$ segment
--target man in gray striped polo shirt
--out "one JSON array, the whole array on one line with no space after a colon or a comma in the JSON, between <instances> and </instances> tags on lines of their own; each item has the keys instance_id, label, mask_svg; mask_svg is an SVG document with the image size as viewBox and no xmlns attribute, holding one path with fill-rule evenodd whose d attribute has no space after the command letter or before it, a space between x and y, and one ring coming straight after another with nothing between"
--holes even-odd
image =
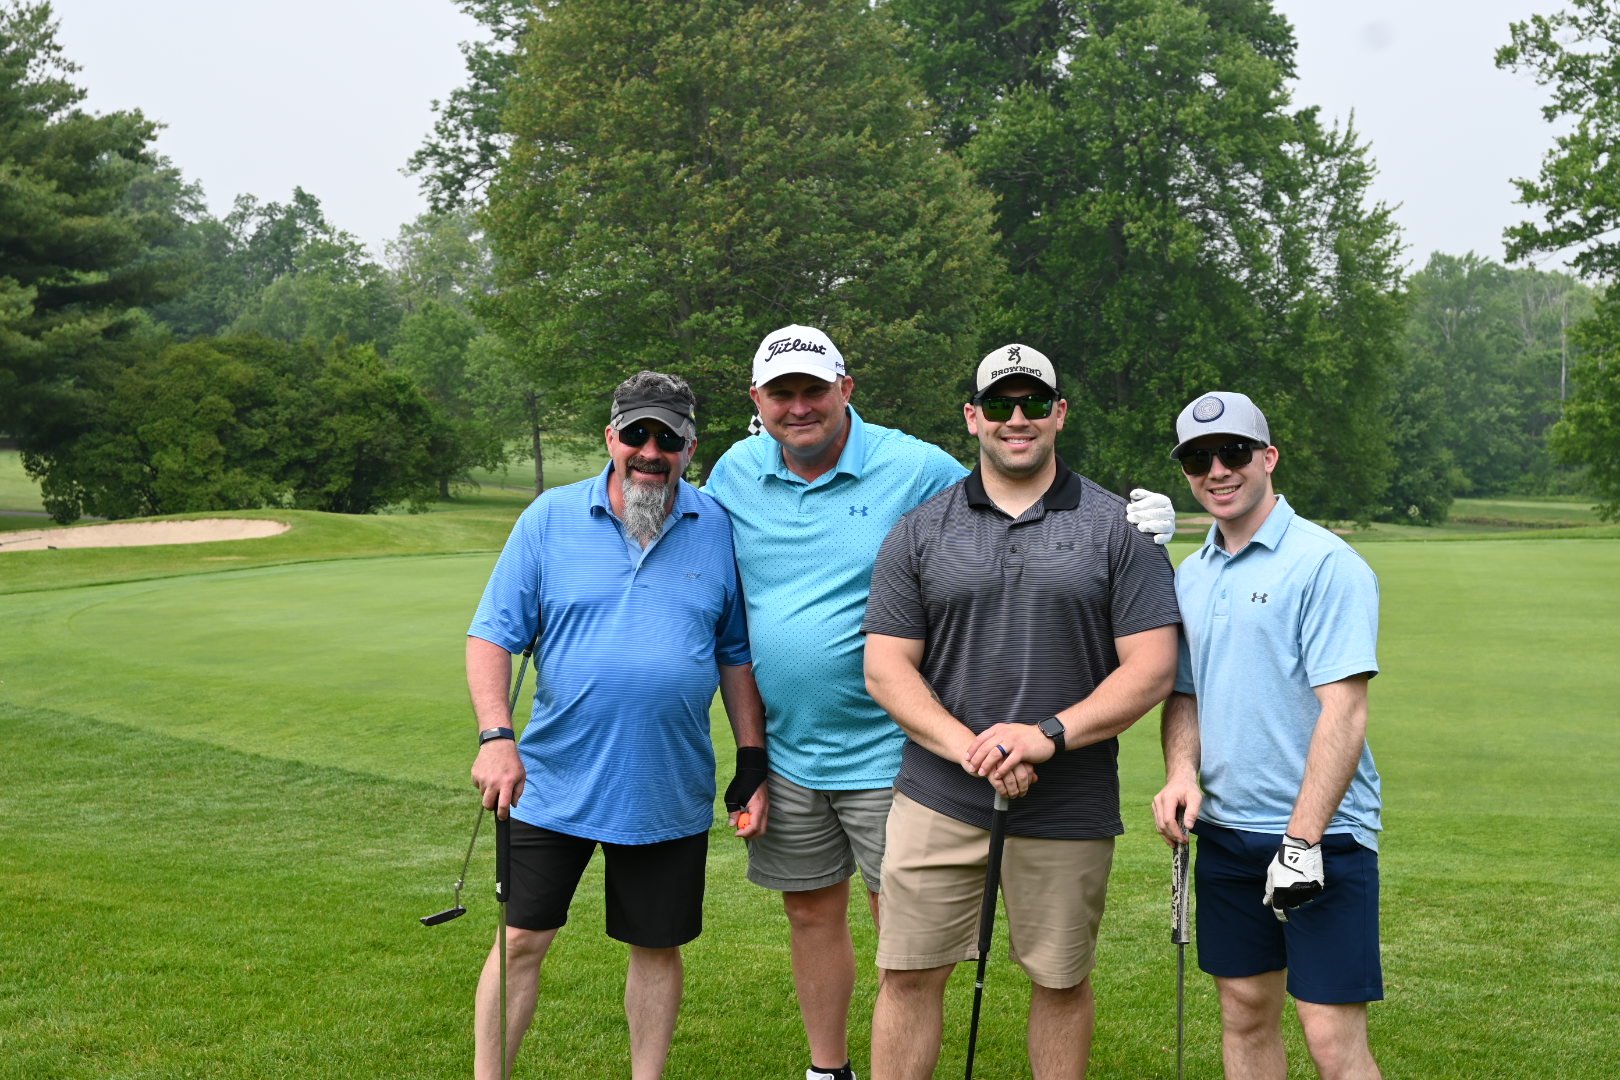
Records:
<instances>
[{"instance_id":1,"label":"man in gray striped polo shirt","mask_svg":"<svg viewBox=\"0 0 1620 1080\"><path fill-rule=\"evenodd\" d=\"M983 358L964 417L981 446L976 471L905 516L884 540L876 564L863 628L867 688L908 735L887 830L878 954L880 984L872 1032L872 1080L921 1080L932 1075L940 1045L944 986L955 963L974 958L991 807L996 791L1011 799L1002 882L1014 957L1033 981L1027 1046L1036 1079L1084 1074L1095 1016L1090 979L1115 839L1124 830L1118 809L1117 736L1169 694L1176 670L1178 620L1172 569L1164 549L1126 523L1123 500L1069 469L1054 451L1067 411L1051 361L1031 347L1012 343Z\"/></svg>"}]
</instances>

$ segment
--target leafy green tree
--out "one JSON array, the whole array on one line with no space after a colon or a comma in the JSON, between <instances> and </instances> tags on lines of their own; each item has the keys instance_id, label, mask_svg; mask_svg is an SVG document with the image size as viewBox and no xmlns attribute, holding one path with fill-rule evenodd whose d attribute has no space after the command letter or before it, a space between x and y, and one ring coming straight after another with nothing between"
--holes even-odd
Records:
<instances>
[{"instance_id":1,"label":"leafy green tree","mask_svg":"<svg viewBox=\"0 0 1620 1080\"><path fill-rule=\"evenodd\" d=\"M224 220L202 216L191 222L180 246L187 263L183 294L153 309L153 318L177 336L185 339L226 334L259 334L293 342L307 337L322 343L339 337L387 349L402 315L392 275L372 260L358 239L329 223L317 197L297 187L288 203L262 202L252 195L239 195Z\"/></svg>"},{"instance_id":2,"label":"leafy green tree","mask_svg":"<svg viewBox=\"0 0 1620 1080\"><path fill-rule=\"evenodd\" d=\"M506 459L505 444L513 428L498 428L476 406L468 369L469 349L479 334L479 327L470 315L440 300L429 300L405 319L390 358L397 369L408 376L424 395L439 417L443 432L436 448L439 495L449 499L453 483L464 478L470 466L494 467Z\"/></svg>"},{"instance_id":3,"label":"leafy green tree","mask_svg":"<svg viewBox=\"0 0 1620 1080\"><path fill-rule=\"evenodd\" d=\"M919 91L897 60L899 38L889 19L860 0L744 2L740 0L582 0L552 7L525 40L504 118L513 139L486 213L504 286L492 312L547 397L549 424L599 432L611 388L641 367L677 372L693 384L701 417L700 470L746 430L750 357L761 336L786 322L816 323L840 343L855 376L863 415L960 448L966 442L956 405L980 342L976 316L1000 268L991 240L989 202L952 155L942 151Z\"/></svg>"},{"instance_id":4,"label":"leafy green tree","mask_svg":"<svg viewBox=\"0 0 1620 1080\"><path fill-rule=\"evenodd\" d=\"M85 514L116 518L194 511L283 505L351 513L371 512L393 503L424 504L434 492L433 456L445 436L428 403L404 375L388 370L369 346L321 347L257 337L229 337L157 346L116 372L92 401L91 423L76 439L45 452L24 451L29 470L40 477L45 508L59 521L70 522Z\"/></svg>"},{"instance_id":5,"label":"leafy green tree","mask_svg":"<svg viewBox=\"0 0 1620 1080\"><path fill-rule=\"evenodd\" d=\"M338 274L329 267L315 265L277 278L247 301L225 332L235 335L262 335L290 342L305 340L328 342L338 339L370 344L382 351L389 349L398 330L401 314L391 278L376 264L367 264L351 275Z\"/></svg>"},{"instance_id":6,"label":"leafy green tree","mask_svg":"<svg viewBox=\"0 0 1620 1080\"><path fill-rule=\"evenodd\" d=\"M87 388L119 365L118 355L142 329L136 308L164 297L178 277L169 240L183 223L178 210L150 194L173 176L149 147L158 127L136 111L91 115L80 107L85 92L70 80L77 67L62 54L49 4L12 0L0 6L0 429L11 432L25 449L44 450L70 440L82 429L89 404Z\"/></svg>"},{"instance_id":7,"label":"leafy green tree","mask_svg":"<svg viewBox=\"0 0 1620 1080\"><path fill-rule=\"evenodd\" d=\"M1380 506L1392 462L1385 394L1400 326L1396 230L1385 207L1370 204L1371 163L1352 129L1324 129L1313 110L1290 111L1286 83L1294 68L1292 31L1264 0L1097 0L1062 4L1032 0L890 0L889 6L913 32L913 61L968 164L996 195L1003 255L1014 276L995 318L997 339L1016 337L1041 347L1059 363L1073 411L1062 449L1071 462L1115 490L1140 482L1181 486L1165 455L1175 410L1197 393L1219 386L1246 391L1263 403L1285 455L1281 482L1295 504L1326 517L1367 517Z\"/></svg>"},{"instance_id":8,"label":"leafy green tree","mask_svg":"<svg viewBox=\"0 0 1620 1080\"><path fill-rule=\"evenodd\" d=\"M1574 391L1565 404L1563 416L1551 432L1553 449L1564 462L1583 467L1591 490L1599 499L1598 514L1605 520L1620 520L1620 299L1611 289L1599 303L1592 317L1578 326L1575 337L1584 350L1572 369Z\"/></svg>"},{"instance_id":9,"label":"leafy green tree","mask_svg":"<svg viewBox=\"0 0 1620 1080\"><path fill-rule=\"evenodd\" d=\"M438 490L438 461L449 435L423 395L406 375L390 368L370 345L331 348L317 377L304 388L305 425L283 464L283 476L290 491L290 505L301 508L349 514L374 513L389 505L404 504L414 511L424 509Z\"/></svg>"},{"instance_id":10,"label":"leafy green tree","mask_svg":"<svg viewBox=\"0 0 1620 1080\"><path fill-rule=\"evenodd\" d=\"M202 510L242 509L276 504L282 492L278 463L281 448L293 441L299 418L291 395L297 380L319 370L313 358L297 371L285 346L259 339L215 339L154 349L118 371L95 399L89 430L70 443L30 462L31 470L41 477L45 508L59 521L71 522L85 513L111 519Z\"/></svg>"},{"instance_id":11,"label":"leafy green tree","mask_svg":"<svg viewBox=\"0 0 1620 1080\"><path fill-rule=\"evenodd\" d=\"M1510 260L1571 252L1570 263L1581 276L1611 282L1620 274L1620 6L1610 0L1569 0L1562 10L1511 24L1511 42L1497 51L1497 67L1532 74L1540 85L1551 87L1552 99L1543 109L1545 119L1568 126L1545 155L1538 178L1515 180L1522 204L1539 209L1544 220L1523 222L1506 230ZM1584 468L1602 503L1599 511L1609 518L1620 514L1620 479L1615 462L1620 459L1620 382L1615 375L1615 356L1620 353L1620 322L1607 295L1589 320L1577 325L1573 337L1586 354L1567 369L1572 387L1552 436L1553 449L1563 463Z\"/></svg>"},{"instance_id":12,"label":"leafy green tree","mask_svg":"<svg viewBox=\"0 0 1620 1080\"><path fill-rule=\"evenodd\" d=\"M338 338L372 344L386 353L401 316L393 282L385 270L370 259L363 245L350 234L333 226L326 218L317 198L297 187L290 202L261 204L252 196L239 196L225 223L234 241L226 266L234 292L229 333L261 334L287 341L309 339L323 343Z\"/></svg>"},{"instance_id":13,"label":"leafy green tree","mask_svg":"<svg viewBox=\"0 0 1620 1080\"><path fill-rule=\"evenodd\" d=\"M1392 404L1397 464L1389 498L1392 520L1443 521L1453 496L1485 496L1510 492L1549 493L1558 485L1546 435L1561 411L1571 325L1590 307L1590 291L1567 275L1527 269L1512 270L1469 253L1461 257L1438 253L1408 283L1408 314L1403 361L1398 370Z\"/></svg>"},{"instance_id":14,"label":"leafy green tree","mask_svg":"<svg viewBox=\"0 0 1620 1080\"><path fill-rule=\"evenodd\" d=\"M469 344L466 360L469 396L476 417L492 429L521 441L531 456L534 464L534 490L537 496L545 490L545 420L550 413L543 389L538 382L525 376L511 345L497 334L483 333Z\"/></svg>"},{"instance_id":15,"label":"leafy green tree","mask_svg":"<svg viewBox=\"0 0 1620 1080\"><path fill-rule=\"evenodd\" d=\"M407 315L429 302L445 303L465 312L495 289L493 255L474 212L465 209L424 214L401 228L398 237L386 245L386 259Z\"/></svg>"},{"instance_id":16,"label":"leafy green tree","mask_svg":"<svg viewBox=\"0 0 1620 1080\"><path fill-rule=\"evenodd\" d=\"M1568 0L1561 11L1510 24L1511 41L1496 52L1496 64L1501 69L1530 73L1540 85L1551 87L1553 99L1541 110L1546 121L1568 126L1545 156L1538 178L1514 180L1522 204L1542 210L1543 222L1523 222L1505 231L1509 261L1574 250L1570 263L1580 275L1613 279L1620 271L1620 135L1620 6L1612 0Z\"/></svg>"},{"instance_id":17,"label":"leafy green tree","mask_svg":"<svg viewBox=\"0 0 1620 1080\"><path fill-rule=\"evenodd\" d=\"M490 36L485 40L462 43L460 47L466 64L467 84L452 91L447 100L432 102L436 115L432 132L407 163L406 172L420 177L422 189L434 211L456 211L481 204L505 157L510 140L501 120L506 107L508 89L517 71L517 45L530 22L543 8L555 6L554 0L456 0L457 9L477 20Z\"/></svg>"}]
</instances>

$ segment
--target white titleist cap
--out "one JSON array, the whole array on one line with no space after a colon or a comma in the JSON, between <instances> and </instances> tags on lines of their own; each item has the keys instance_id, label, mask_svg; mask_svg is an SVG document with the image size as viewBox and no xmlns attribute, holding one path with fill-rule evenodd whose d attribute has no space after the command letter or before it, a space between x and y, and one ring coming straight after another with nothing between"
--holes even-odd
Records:
<instances>
[{"instance_id":1,"label":"white titleist cap","mask_svg":"<svg viewBox=\"0 0 1620 1080\"><path fill-rule=\"evenodd\" d=\"M840 351L820 329L793 324L774 331L763 339L752 360L752 378L754 386L761 386L782 375L800 373L809 375L827 382L834 382L846 375L845 363Z\"/></svg>"},{"instance_id":2,"label":"white titleist cap","mask_svg":"<svg viewBox=\"0 0 1620 1080\"><path fill-rule=\"evenodd\" d=\"M1270 445L1269 427L1263 414L1250 398L1241 393L1216 391L1197 397L1181 411L1176 424L1177 445L1170 455L1178 459L1189 442L1210 434L1233 435Z\"/></svg>"},{"instance_id":3,"label":"white titleist cap","mask_svg":"<svg viewBox=\"0 0 1620 1080\"><path fill-rule=\"evenodd\" d=\"M1021 375L1031 377L1045 384L1054 394L1058 392L1058 381L1054 366L1044 354L1029 346L1013 343L994 350L983 358L978 367L975 382L975 396L982 394L995 383L1005 378Z\"/></svg>"}]
</instances>

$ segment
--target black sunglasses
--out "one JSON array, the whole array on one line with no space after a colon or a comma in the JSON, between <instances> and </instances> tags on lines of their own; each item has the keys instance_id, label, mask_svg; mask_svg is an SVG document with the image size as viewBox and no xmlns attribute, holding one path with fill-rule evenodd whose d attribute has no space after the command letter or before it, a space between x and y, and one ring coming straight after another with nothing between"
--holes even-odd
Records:
<instances>
[{"instance_id":1,"label":"black sunglasses","mask_svg":"<svg viewBox=\"0 0 1620 1080\"><path fill-rule=\"evenodd\" d=\"M1252 461L1254 451L1266 447L1265 443L1244 440L1212 448L1190 449L1183 452L1179 459L1185 474L1192 476L1202 476L1210 471L1214 458L1218 456L1224 466L1229 469L1240 469Z\"/></svg>"},{"instance_id":2,"label":"black sunglasses","mask_svg":"<svg viewBox=\"0 0 1620 1080\"><path fill-rule=\"evenodd\" d=\"M988 420L999 423L1008 421L1012 418L1014 410L1021 407L1026 420L1040 420L1049 417L1056 399L1054 395L1047 393L1016 396L983 396L975 399L976 408Z\"/></svg>"},{"instance_id":3,"label":"black sunglasses","mask_svg":"<svg viewBox=\"0 0 1620 1080\"><path fill-rule=\"evenodd\" d=\"M658 448L667 453L677 453L685 449L688 439L668 429L660 430L655 437L649 428L641 423L618 430L618 438L620 442L633 448L639 448L646 444L649 438L653 438Z\"/></svg>"}]
</instances>

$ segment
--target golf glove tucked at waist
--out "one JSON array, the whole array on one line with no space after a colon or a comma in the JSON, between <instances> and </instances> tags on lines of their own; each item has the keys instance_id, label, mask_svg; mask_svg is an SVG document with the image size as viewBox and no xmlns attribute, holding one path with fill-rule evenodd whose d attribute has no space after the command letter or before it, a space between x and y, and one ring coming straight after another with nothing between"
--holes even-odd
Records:
<instances>
[{"instance_id":1,"label":"golf glove tucked at waist","mask_svg":"<svg viewBox=\"0 0 1620 1080\"><path fill-rule=\"evenodd\" d=\"M1285 833L1282 843L1267 870L1264 904L1271 907L1279 920L1288 921L1284 909L1300 906L1319 895L1325 887L1321 847L1319 843L1308 843Z\"/></svg>"},{"instance_id":2,"label":"golf glove tucked at waist","mask_svg":"<svg viewBox=\"0 0 1620 1080\"><path fill-rule=\"evenodd\" d=\"M1166 545L1175 534L1176 514L1168 496L1137 487L1130 492L1131 501L1127 504L1127 521L1135 526L1139 531L1150 534L1158 545Z\"/></svg>"}]
</instances>

